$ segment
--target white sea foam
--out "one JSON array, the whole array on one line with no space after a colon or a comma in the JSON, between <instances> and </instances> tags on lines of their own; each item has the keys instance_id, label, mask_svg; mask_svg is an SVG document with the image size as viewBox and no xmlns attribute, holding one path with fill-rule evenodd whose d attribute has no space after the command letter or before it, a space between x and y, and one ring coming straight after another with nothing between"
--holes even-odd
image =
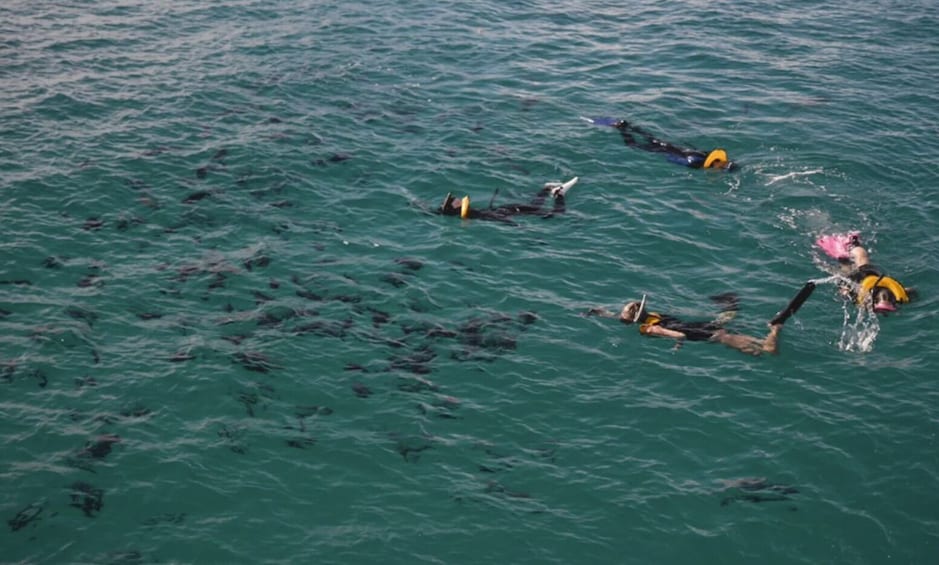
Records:
<instances>
[{"instance_id":1,"label":"white sea foam","mask_svg":"<svg viewBox=\"0 0 939 565\"><path fill-rule=\"evenodd\" d=\"M782 175L775 176L770 179L765 185L768 186L773 184L779 181L802 176L805 176L822 173L823 169L819 168L808 171L796 172L792 172Z\"/></svg>"}]
</instances>

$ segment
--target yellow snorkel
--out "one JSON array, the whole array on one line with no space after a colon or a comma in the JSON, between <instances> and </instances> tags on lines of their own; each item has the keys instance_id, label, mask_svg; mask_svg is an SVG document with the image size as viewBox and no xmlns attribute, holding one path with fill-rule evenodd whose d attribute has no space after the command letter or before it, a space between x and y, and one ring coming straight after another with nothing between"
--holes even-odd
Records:
<instances>
[{"instance_id":1,"label":"yellow snorkel","mask_svg":"<svg viewBox=\"0 0 939 565\"><path fill-rule=\"evenodd\" d=\"M728 162L728 158L725 150L721 149L715 149L709 153L703 165L703 168L710 168L715 167L722 168L726 166Z\"/></svg>"},{"instance_id":2,"label":"yellow snorkel","mask_svg":"<svg viewBox=\"0 0 939 565\"><path fill-rule=\"evenodd\" d=\"M470 200L469 196L463 196L460 215L461 219L466 219L469 217L470 207Z\"/></svg>"}]
</instances>

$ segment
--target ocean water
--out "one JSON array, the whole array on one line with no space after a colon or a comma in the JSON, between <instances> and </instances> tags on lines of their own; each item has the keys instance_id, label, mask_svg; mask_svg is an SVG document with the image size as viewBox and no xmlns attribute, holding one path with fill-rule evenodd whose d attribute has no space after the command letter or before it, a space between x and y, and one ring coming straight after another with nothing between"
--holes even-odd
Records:
<instances>
[{"instance_id":1,"label":"ocean water","mask_svg":"<svg viewBox=\"0 0 939 565\"><path fill-rule=\"evenodd\" d=\"M729 2L377 1L60 2L9 0L0 7L0 283L0 563L911 563L939 563L939 413L937 305L939 102L939 17L932 2ZM751 357L715 344L648 339L613 320L582 315L591 307L616 308L647 293L650 307L692 320L714 316L713 294L736 291L742 304L732 329L756 336L806 281L826 276L827 261L812 245L819 234L859 229L875 261L919 296L886 319L860 315L825 284L785 326L777 356ZM743 167L736 173L689 170L624 145L616 130L587 124L580 116L624 117L675 143L706 149L721 146ZM481 207L527 201L545 182L580 177L561 216L516 218L513 223L466 221L430 213L449 191Z\"/></svg>"}]
</instances>

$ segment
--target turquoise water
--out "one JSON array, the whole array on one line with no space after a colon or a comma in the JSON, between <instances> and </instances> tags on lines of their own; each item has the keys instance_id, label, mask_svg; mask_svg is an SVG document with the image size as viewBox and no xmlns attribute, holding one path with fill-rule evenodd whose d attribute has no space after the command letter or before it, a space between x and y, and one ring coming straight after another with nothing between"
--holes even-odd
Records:
<instances>
[{"instance_id":1,"label":"turquoise water","mask_svg":"<svg viewBox=\"0 0 939 565\"><path fill-rule=\"evenodd\" d=\"M939 65L938 18L931 3L681 2L652 6L614 2L269 2L12 2L0 6L0 184L4 235L0 250L0 508L3 563L934 563L939 555L939 478L936 295L939 212L935 203ZM614 321L581 316L591 306L614 308L647 292L651 307L691 319L714 315L708 295L735 290L743 306L732 328L755 336L806 280L826 275L812 242L820 233L859 229L878 263L921 295L895 316L862 321L824 284L783 331L779 356L755 358L716 345L648 339ZM582 122L581 115L626 117L671 141L704 149L719 145L744 167L734 174L684 169L624 145L615 131ZM562 217L522 217L513 225L428 215L449 190L481 206L527 200L544 182L580 176Z\"/></svg>"}]
</instances>

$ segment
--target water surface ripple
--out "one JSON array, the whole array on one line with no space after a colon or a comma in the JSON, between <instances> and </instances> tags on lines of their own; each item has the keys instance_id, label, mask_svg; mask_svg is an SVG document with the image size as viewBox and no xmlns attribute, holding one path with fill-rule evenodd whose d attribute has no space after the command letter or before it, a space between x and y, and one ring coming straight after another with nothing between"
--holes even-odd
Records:
<instances>
[{"instance_id":1,"label":"water surface ripple","mask_svg":"<svg viewBox=\"0 0 939 565\"><path fill-rule=\"evenodd\" d=\"M13 563L818 563L928 563L939 551L936 346L937 221L937 17L931 4L698 2L622 6L619 2L368 2L227 0L210 3L56 2L11 0L0 7L0 195L0 406L2 561ZM742 300L734 329L756 335L806 280L826 275L812 243L819 234L860 229L879 264L920 293L917 301L860 333L832 285L823 285L783 331L780 356L754 359L715 345L647 339L614 321L581 316L592 306L616 307L647 292L653 308L691 319L715 313L708 296L734 290ZM735 175L687 170L625 146L614 130L588 125L579 116L626 117L669 140L704 149L722 145L744 167ZM450 191L479 206L526 201L546 181L580 177L564 215L506 223L464 222L427 213Z\"/></svg>"}]
</instances>

